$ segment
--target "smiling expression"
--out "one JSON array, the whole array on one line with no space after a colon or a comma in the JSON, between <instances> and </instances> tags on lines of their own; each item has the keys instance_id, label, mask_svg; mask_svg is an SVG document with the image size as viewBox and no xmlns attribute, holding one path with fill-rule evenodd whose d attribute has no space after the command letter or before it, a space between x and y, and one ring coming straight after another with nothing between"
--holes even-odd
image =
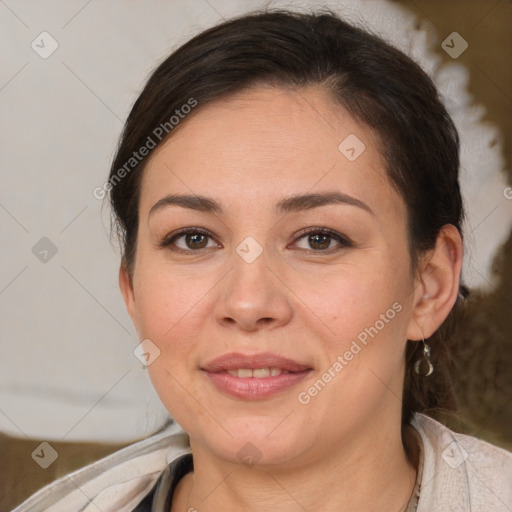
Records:
<instances>
[{"instance_id":1,"label":"smiling expression","mask_svg":"<svg viewBox=\"0 0 512 512\"><path fill-rule=\"evenodd\" d=\"M334 103L326 91L316 86L296 91L261 86L199 108L148 161L141 184L137 248L131 291L124 296L141 340L149 338L162 353L149 368L151 379L165 407L189 434L192 441L236 462L238 450L249 442L258 448L263 463L302 463L326 456L334 443L344 443L385 424L399 424L405 349L415 290L407 233L406 203L389 182L376 135ZM338 147L352 133L366 148L352 162ZM319 390L305 405L297 397L316 384ZM376 324L395 303L401 306L391 320ZM372 333L358 351L352 349L363 331ZM323 387L318 382L326 372L332 374ZM352 350L353 358L342 357Z\"/></svg>"}]
</instances>

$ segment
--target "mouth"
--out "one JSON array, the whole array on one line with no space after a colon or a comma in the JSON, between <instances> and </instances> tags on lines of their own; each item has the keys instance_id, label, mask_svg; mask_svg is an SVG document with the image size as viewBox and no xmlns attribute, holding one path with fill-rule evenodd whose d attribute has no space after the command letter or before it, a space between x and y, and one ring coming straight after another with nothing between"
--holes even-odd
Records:
<instances>
[{"instance_id":1,"label":"mouth","mask_svg":"<svg viewBox=\"0 0 512 512\"><path fill-rule=\"evenodd\" d=\"M270 353L258 354L249 356L237 353L232 353L217 358L200 368L215 387L222 392L234 397L252 400L264 399L289 389L296 385L308 375L313 369L308 365Z\"/></svg>"},{"instance_id":2,"label":"mouth","mask_svg":"<svg viewBox=\"0 0 512 512\"><path fill-rule=\"evenodd\" d=\"M229 370L220 373L227 373L232 376L240 378L264 378L278 376L282 374L286 374L293 373L282 369L283 368L274 367L270 368L268 367L266 368L257 368L253 369L249 368L241 368Z\"/></svg>"}]
</instances>

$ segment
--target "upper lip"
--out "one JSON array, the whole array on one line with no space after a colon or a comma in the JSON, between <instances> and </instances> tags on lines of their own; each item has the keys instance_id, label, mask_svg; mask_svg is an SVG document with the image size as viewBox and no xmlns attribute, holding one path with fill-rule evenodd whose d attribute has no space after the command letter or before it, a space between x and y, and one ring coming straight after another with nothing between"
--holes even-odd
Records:
<instances>
[{"instance_id":1,"label":"upper lip","mask_svg":"<svg viewBox=\"0 0 512 512\"><path fill-rule=\"evenodd\" d=\"M209 372L217 372L240 369L279 368L286 371L293 372L299 372L310 369L311 367L293 360L271 353L263 353L250 355L246 355L239 353L229 353L218 357L210 361L201 368Z\"/></svg>"}]
</instances>

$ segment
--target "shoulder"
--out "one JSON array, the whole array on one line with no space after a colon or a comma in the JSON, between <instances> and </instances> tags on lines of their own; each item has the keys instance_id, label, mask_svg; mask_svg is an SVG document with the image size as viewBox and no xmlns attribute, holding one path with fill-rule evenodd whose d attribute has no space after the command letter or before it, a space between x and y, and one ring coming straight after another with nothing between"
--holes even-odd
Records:
<instances>
[{"instance_id":1,"label":"shoulder","mask_svg":"<svg viewBox=\"0 0 512 512\"><path fill-rule=\"evenodd\" d=\"M13 512L54 512L103 511L130 512L150 490L169 463L182 455L190 452L187 435L175 422L160 433L138 442L114 453L109 456L68 475L46 486L16 508Z\"/></svg>"},{"instance_id":2,"label":"shoulder","mask_svg":"<svg viewBox=\"0 0 512 512\"><path fill-rule=\"evenodd\" d=\"M434 509L438 512L448 511L453 512L462 511L481 512L496 511L510 511L512 507L512 453L477 438L455 432L431 418L421 414L415 414L411 424L419 433L423 445L420 463L422 467L420 497L417 512L426 512Z\"/></svg>"}]
</instances>

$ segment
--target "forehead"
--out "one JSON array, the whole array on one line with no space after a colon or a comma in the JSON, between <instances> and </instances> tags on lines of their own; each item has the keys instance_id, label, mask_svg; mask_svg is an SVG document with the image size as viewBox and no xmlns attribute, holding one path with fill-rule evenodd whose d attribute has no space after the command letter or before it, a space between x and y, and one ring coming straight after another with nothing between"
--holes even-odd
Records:
<instances>
[{"instance_id":1,"label":"forehead","mask_svg":"<svg viewBox=\"0 0 512 512\"><path fill-rule=\"evenodd\" d=\"M250 89L204 106L198 105L196 112L160 147L156 149L145 169L142 184L140 209L149 209L165 192L220 196L233 205L250 201L260 204L270 201L277 202L282 196L295 193L337 189L370 202L384 196L396 202L397 196L387 177L378 139L370 129L350 116L347 111L333 101L326 90L317 86L293 91L268 86Z\"/></svg>"}]
</instances>

